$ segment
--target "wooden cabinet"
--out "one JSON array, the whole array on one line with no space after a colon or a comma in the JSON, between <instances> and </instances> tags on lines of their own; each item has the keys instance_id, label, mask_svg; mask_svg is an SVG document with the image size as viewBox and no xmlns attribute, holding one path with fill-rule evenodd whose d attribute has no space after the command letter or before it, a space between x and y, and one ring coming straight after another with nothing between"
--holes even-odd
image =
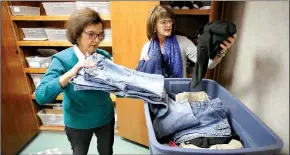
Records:
<instances>
[{"instance_id":1,"label":"wooden cabinet","mask_svg":"<svg viewBox=\"0 0 290 155\"><path fill-rule=\"evenodd\" d=\"M123 98L117 98L116 109L117 107L118 120L117 125L118 135L125 138L143 145L148 146L149 139L148 134L148 132L146 124L146 120L144 116L144 101L142 100Z\"/></svg>"},{"instance_id":2,"label":"wooden cabinet","mask_svg":"<svg viewBox=\"0 0 290 155\"><path fill-rule=\"evenodd\" d=\"M113 48L114 62L121 65L134 69L136 68L138 61L140 57L140 53L144 43L147 41L146 31L146 27L147 19L151 9L155 6L159 4L159 1L140 1L136 2L132 1L113 1L110 6L111 10L111 21L113 44L112 42ZM118 134L123 137L138 143L148 146L148 133L145 120L144 109L144 101L140 100L132 99L123 99L117 98L116 103L118 123Z\"/></svg>"},{"instance_id":3,"label":"wooden cabinet","mask_svg":"<svg viewBox=\"0 0 290 155\"><path fill-rule=\"evenodd\" d=\"M7 2L1 2L1 13L2 17L1 21L2 25L1 30L1 72L1 155L11 155L15 154L36 134L39 130L38 126L35 112L31 105L30 95L27 86L25 75L22 69L21 63L18 55L19 55L14 36L12 26L10 21L8 11L4 4Z\"/></svg>"}]
</instances>

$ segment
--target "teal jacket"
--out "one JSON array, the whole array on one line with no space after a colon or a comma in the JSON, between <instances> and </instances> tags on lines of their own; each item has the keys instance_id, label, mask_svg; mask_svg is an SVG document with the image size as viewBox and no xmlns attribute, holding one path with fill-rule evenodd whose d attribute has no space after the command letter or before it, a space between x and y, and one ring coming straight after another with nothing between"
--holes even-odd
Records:
<instances>
[{"instance_id":1,"label":"teal jacket","mask_svg":"<svg viewBox=\"0 0 290 155\"><path fill-rule=\"evenodd\" d=\"M78 62L78 58L75 54L73 47L71 47L52 56L52 60L48 69L43 77L41 78L40 83L35 92L35 98L37 102L41 105L54 102L54 101L59 94L63 92L63 100L62 102L63 106L64 124L70 128L81 129L88 129L98 127L108 123L113 119L114 115L114 106L109 93L101 91L91 91L87 90L81 91L75 91L73 85L69 83L66 87L62 89L59 82L59 77L71 69ZM111 59L110 54L103 50L97 48L96 52L103 55L107 58Z\"/></svg>"}]
</instances>

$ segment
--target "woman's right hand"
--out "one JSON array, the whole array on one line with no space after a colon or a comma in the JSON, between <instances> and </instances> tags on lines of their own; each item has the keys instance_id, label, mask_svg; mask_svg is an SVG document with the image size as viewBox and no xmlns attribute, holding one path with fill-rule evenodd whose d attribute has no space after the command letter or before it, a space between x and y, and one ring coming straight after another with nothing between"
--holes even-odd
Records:
<instances>
[{"instance_id":1,"label":"woman's right hand","mask_svg":"<svg viewBox=\"0 0 290 155\"><path fill-rule=\"evenodd\" d=\"M69 80L75 76L82 67L91 68L95 66L95 64L94 63L90 64L86 64L84 60L80 60L74 67L67 72L61 76L60 75L59 81L62 88L63 88L68 84Z\"/></svg>"},{"instance_id":2,"label":"woman's right hand","mask_svg":"<svg viewBox=\"0 0 290 155\"><path fill-rule=\"evenodd\" d=\"M147 61L151 58L146 54L142 55L141 54L140 60L144 60Z\"/></svg>"}]
</instances>

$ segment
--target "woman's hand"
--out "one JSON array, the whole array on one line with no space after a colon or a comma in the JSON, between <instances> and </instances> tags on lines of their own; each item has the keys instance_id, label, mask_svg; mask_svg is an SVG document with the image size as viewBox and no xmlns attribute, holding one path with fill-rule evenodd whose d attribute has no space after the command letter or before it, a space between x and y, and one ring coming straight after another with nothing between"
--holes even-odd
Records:
<instances>
[{"instance_id":1,"label":"woman's hand","mask_svg":"<svg viewBox=\"0 0 290 155\"><path fill-rule=\"evenodd\" d=\"M85 60L79 60L79 62L71 69L67 72L61 76L60 75L59 82L62 88L63 88L68 84L69 80L75 76L82 67L91 68L95 66L95 64L94 63L88 64L85 63Z\"/></svg>"},{"instance_id":2,"label":"woman's hand","mask_svg":"<svg viewBox=\"0 0 290 155\"><path fill-rule=\"evenodd\" d=\"M79 70L84 67L89 68L91 68L95 66L95 64L93 63L88 64L84 61L86 60L81 60L69 71L68 72L71 78L76 75Z\"/></svg>"},{"instance_id":3,"label":"woman's hand","mask_svg":"<svg viewBox=\"0 0 290 155\"><path fill-rule=\"evenodd\" d=\"M141 54L140 60L144 60L147 61L151 58L146 54L142 55Z\"/></svg>"},{"instance_id":4,"label":"woman's hand","mask_svg":"<svg viewBox=\"0 0 290 155\"><path fill-rule=\"evenodd\" d=\"M220 46L222 49L219 53L219 54L221 57L225 56L226 53L229 48L231 48L231 46L232 46L234 42L237 37L236 33L235 35L234 33L233 37L229 37L227 40L223 41L224 42L220 44Z\"/></svg>"},{"instance_id":5,"label":"woman's hand","mask_svg":"<svg viewBox=\"0 0 290 155\"><path fill-rule=\"evenodd\" d=\"M224 57L228 49L232 47L230 46L232 46L234 42L237 37L236 33L235 35L234 33L233 37L230 37L226 40L222 42L224 43L220 44L220 46L222 49L213 59L215 65L216 65L221 62L222 58L223 57Z\"/></svg>"}]
</instances>

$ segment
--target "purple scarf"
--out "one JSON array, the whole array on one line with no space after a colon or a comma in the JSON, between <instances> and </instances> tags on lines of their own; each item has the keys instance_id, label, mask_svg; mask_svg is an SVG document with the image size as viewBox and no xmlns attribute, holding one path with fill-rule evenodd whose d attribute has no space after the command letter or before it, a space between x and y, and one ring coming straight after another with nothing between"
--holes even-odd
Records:
<instances>
[{"instance_id":1,"label":"purple scarf","mask_svg":"<svg viewBox=\"0 0 290 155\"><path fill-rule=\"evenodd\" d=\"M164 53L168 59L167 64L168 62L169 67L172 72L173 75L170 75L174 78L182 78L183 76L183 67L181 55L180 49L179 45L175 36L169 36L171 37L166 37L164 44L164 48L163 46L165 52ZM149 47L148 55L150 56L155 52L161 52L158 40L156 39L152 39L152 40Z\"/></svg>"}]
</instances>

